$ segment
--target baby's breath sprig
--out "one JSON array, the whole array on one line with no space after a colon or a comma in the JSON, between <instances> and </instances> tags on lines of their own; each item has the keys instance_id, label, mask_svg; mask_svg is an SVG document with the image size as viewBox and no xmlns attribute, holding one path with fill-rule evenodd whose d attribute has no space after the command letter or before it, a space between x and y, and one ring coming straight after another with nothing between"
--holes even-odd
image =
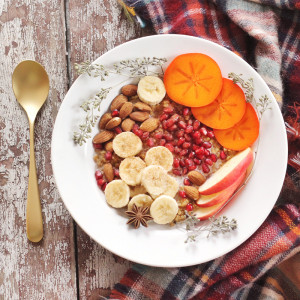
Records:
<instances>
[{"instance_id":1,"label":"baby's breath sprig","mask_svg":"<svg viewBox=\"0 0 300 300\"><path fill-rule=\"evenodd\" d=\"M261 96L256 104L256 105L258 109L260 114L260 118L261 118L263 114L266 110L271 109L270 104L271 104L271 100L269 99L267 95L262 95L264 96Z\"/></svg>"},{"instance_id":2,"label":"baby's breath sprig","mask_svg":"<svg viewBox=\"0 0 300 300\"><path fill-rule=\"evenodd\" d=\"M209 218L209 224L200 226L200 222L202 222L194 216L189 214L186 210L185 212L186 216L186 218L184 222L186 226L185 229L187 232L188 237L185 241L185 243L190 242L196 242L199 235L203 232L207 231L207 238L209 238L211 234L212 236L216 235L220 233L224 234L231 231L235 230L237 227L237 221L234 219L229 220L226 216L221 216L217 218L215 217Z\"/></svg>"}]
</instances>

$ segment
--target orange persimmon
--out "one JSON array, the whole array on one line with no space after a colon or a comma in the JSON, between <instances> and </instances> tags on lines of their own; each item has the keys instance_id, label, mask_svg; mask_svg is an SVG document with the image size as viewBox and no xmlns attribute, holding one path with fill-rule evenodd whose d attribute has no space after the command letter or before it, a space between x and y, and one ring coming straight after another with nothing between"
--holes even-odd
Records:
<instances>
[{"instance_id":1,"label":"orange persimmon","mask_svg":"<svg viewBox=\"0 0 300 300\"><path fill-rule=\"evenodd\" d=\"M204 124L212 128L217 129L227 129L231 127L241 120L245 112L246 108L246 101L244 93L241 88L230 79L223 78L223 83L221 91L217 97L215 101L208 105L196 108L192 108L192 112L195 118Z\"/></svg>"},{"instance_id":2,"label":"orange persimmon","mask_svg":"<svg viewBox=\"0 0 300 300\"><path fill-rule=\"evenodd\" d=\"M198 107L207 105L214 101L218 95L222 87L222 75L218 64L211 58L205 54L197 53L190 53L186 54L180 55L173 60L165 71L164 80L165 87L168 95L172 100L180 104L191 107Z\"/></svg>"},{"instance_id":3,"label":"orange persimmon","mask_svg":"<svg viewBox=\"0 0 300 300\"><path fill-rule=\"evenodd\" d=\"M234 150L243 150L252 145L256 140L259 134L259 121L256 113L253 107L250 103L246 103L246 110L244 115L240 121L232 127L227 129L214 129L214 133L217 140L223 147Z\"/></svg>"}]
</instances>

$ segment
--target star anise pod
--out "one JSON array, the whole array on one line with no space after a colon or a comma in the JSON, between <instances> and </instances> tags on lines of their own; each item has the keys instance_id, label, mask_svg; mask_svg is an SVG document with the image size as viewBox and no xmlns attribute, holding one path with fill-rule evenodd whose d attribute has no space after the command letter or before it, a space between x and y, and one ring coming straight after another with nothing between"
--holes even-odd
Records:
<instances>
[{"instance_id":1,"label":"star anise pod","mask_svg":"<svg viewBox=\"0 0 300 300\"><path fill-rule=\"evenodd\" d=\"M147 221L152 220L152 217L148 213L150 208L148 207L138 207L134 204L132 208L132 211L126 211L126 213L129 217L127 224L133 224L137 230L137 227L138 229L141 223L144 227L148 227Z\"/></svg>"}]
</instances>

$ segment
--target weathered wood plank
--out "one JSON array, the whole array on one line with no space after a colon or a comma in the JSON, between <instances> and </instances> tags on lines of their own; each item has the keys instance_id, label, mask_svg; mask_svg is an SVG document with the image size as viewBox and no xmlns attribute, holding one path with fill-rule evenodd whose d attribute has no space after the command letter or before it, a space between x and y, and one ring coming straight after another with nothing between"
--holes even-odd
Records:
<instances>
[{"instance_id":1,"label":"weathered wood plank","mask_svg":"<svg viewBox=\"0 0 300 300\"><path fill-rule=\"evenodd\" d=\"M88 60L92 61L108 50L126 41L143 35L142 31L135 25L127 20L117 2L108 0L101 1L97 0L69 0L69 15L68 17L70 44L69 54L71 67L71 80L73 81L76 77L74 70L74 63ZM110 290L116 282L118 282L124 273L130 266L130 262L113 255L94 242L79 228L77 230L79 281L79 291L80 299L99 299L100 296L107 296Z\"/></svg>"},{"instance_id":2,"label":"weathered wood plank","mask_svg":"<svg viewBox=\"0 0 300 300\"><path fill-rule=\"evenodd\" d=\"M0 2L0 41L1 62L0 83L0 218L1 222L0 231L0 299L76 299L76 272L73 242L73 221L63 205L55 186L50 159L52 129L59 106L67 90L66 53L65 41L64 0L41 0L33 1L7 0ZM29 155L29 133L27 117L16 101L11 86L11 75L15 66L24 59L34 59L44 65L49 75L51 88L48 100L37 117L35 131L36 159L37 169L44 221L44 239L38 244L33 244L28 241L26 235L26 224L25 213L28 177Z\"/></svg>"}]
</instances>

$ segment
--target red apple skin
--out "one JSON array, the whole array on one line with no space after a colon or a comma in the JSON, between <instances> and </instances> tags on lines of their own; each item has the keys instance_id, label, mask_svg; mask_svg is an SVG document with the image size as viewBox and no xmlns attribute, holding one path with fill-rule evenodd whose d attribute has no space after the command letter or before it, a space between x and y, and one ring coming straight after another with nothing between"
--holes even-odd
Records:
<instances>
[{"instance_id":1,"label":"red apple skin","mask_svg":"<svg viewBox=\"0 0 300 300\"><path fill-rule=\"evenodd\" d=\"M248 148L237 154L227 162L209 178L208 178L204 184L199 187L199 193L203 195L208 195L217 193L224 190L234 183L237 179L239 177L244 173L252 161L253 159L253 153L251 149L252 148Z\"/></svg>"},{"instance_id":2,"label":"red apple skin","mask_svg":"<svg viewBox=\"0 0 300 300\"><path fill-rule=\"evenodd\" d=\"M246 172L244 172L234 183L224 190L218 193L209 195L203 195L196 201L196 205L200 207L209 207L217 204L224 201L227 201L244 180L245 178ZM200 198L205 198L203 199Z\"/></svg>"},{"instance_id":3,"label":"red apple skin","mask_svg":"<svg viewBox=\"0 0 300 300\"><path fill-rule=\"evenodd\" d=\"M195 216L197 218L202 221L202 220L206 220L215 214L222 206L227 200L226 198L225 200L221 202L218 204L208 207L195 207L193 211L192 212Z\"/></svg>"}]
</instances>

